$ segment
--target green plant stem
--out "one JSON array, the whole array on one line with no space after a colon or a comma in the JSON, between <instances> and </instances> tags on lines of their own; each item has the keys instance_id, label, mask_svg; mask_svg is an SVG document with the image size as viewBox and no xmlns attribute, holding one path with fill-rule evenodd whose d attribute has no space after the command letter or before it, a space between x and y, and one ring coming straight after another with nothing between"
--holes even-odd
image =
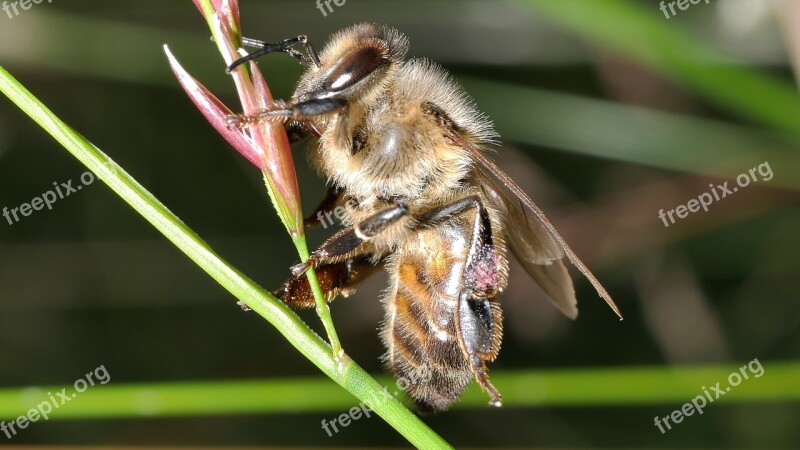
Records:
<instances>
[{"instance_id":1,"label":"green plant stem","mask_svg":"<svg viewBox=\"0 0 800 450\"><path fill-rule=\"evenodd\" d=\"M345 353L342 347L337 334L329 308L315 272L314 268L309 268L305 274L309 282L315 301L315 310L322 323L331 347L333 357L338 360L344 357ZM289 232L294 245L302 262L306 261L310 255L304 233L293 232L284 219L289 214L278 214ZM265 184L272 203L278 210L283 203L278 201L275 195L276 190L272 188L266 172L263 172Z\"/></svg>"},{"instance_id":2,"label":"green plant stem","mask_svg":"<svg viewBox=\"0 0 800 450\"><path fill-rule=\"evenodd\" d=\"M327 334L333 353L335 359L342 359L346 356L338 338L330 311L317 277L314 268L310 267L306 273L311 288L315 298L315 303L316 313L322 322ZM305 237L300 235L291 237L302 261L304 262L308 259L310 255Z\"/></svg>"},{"instance_id":3,"label":"green plant stem","mask_svg":"<svg viewBox=\"0 0 800 450\"><path fill-rule=\"evenodd\" d=\"M24 112L28 115L169 240L230 293L268 321L299 351L324 373L365 403L414 445L421 448L452 448L395 398L383 395L383 387L354 362L346 358L337 361L333 356L331 347L316 335L303 321L281 302L221 258L187 226L117 164L91 143L59 119L0 65L0 90Z\"/></svg>"}]
</instances>

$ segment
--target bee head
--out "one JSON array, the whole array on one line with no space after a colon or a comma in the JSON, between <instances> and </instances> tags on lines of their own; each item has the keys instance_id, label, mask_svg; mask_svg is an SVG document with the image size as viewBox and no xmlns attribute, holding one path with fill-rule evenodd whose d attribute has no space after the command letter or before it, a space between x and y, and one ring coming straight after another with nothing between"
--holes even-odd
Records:
<instances>
[{"instance_id":1,"label":"bee head","mask_svg":"<svg viewBox=\"0 0 800 450\"><path fill-rule=\"evenodd\" d=\"M398 65L407 52L408 40L396 30L387 26L370 23L361 23L340 31L333 36L320 54L320 65L311 67L300 79L294 96L295 100L302 101L314 98L340 98L352 102L357 101L370 102L379 97L387 82L395 72Z\"/></svg>"}]
</instances>

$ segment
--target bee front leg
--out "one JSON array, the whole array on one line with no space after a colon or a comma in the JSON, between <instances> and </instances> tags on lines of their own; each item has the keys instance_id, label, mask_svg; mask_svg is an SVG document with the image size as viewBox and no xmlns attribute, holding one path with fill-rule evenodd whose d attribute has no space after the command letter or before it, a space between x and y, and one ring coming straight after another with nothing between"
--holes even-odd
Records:
<instances>
[{"instance_id":1,"label":"bee front leg","mask_svg":"<svg viewBox=\"0 0 800 450\"><path fill-rule=\"evenodd\" d=\"M260 48L257 51L246 56L242 57L230 64L226 70L229 73L238 66L246 62L267 54L275 52L283 52L288 54L307 66L313 65L320 67L320 60L314 48L309 42L307 36L303 35L283 40L276 44L272 44L259 40L247 38L242 38L242 43L247 46ZM297 44L302 44L306 49L308 56L302 54L291 47Z\"/></svg>"},{"instance_id":2,"label":"bee front leg","mask_svg":"<svg viewBox=\"0 0 800 450\"><path fill-rule=\"evenodd\" d=\"M284 123L289 120L304 121L314 116L318 116L340 111L348 106L346 100L335 98L317 98L304 101L296 102L288 102L277 100L267 107L252 114L246 114L232 115L227 118L227 126L232 127L245 128L267 122L274 123Z\"/></svg>"}]
</instances>

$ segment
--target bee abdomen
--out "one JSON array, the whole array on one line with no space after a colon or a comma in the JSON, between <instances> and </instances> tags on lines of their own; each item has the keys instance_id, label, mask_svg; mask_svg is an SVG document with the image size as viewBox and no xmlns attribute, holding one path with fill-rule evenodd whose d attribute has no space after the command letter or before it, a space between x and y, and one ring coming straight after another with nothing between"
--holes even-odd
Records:
<instances>
[{"instance_id":1,"label":"bee abdomen","mask_svg":"<svg viewBox=\"0 0 800 450\"><path fill-rule=\"evenodd\" d=\"M394 285L394 295L387 300L387 318L382 335L388 350L385 356L389 369L405 384L405 388L421 410L430 412L444 410L459 398L471 381L473 376L470 365L461 348L456 330L456 301L443 290L441 284L428 281L447 279L454 270L460 273L459 264L436 266L406 255L399 258ZM435 273L443 270L449 273Z\"/></svg>"}]
</instances>

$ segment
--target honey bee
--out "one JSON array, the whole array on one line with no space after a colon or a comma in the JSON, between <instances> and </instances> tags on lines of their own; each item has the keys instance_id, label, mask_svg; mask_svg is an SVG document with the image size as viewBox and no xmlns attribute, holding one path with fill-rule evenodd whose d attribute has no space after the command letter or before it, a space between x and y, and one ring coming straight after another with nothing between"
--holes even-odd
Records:
<instances>
[{"instance_id":1,"label":"honey bee","mask_svg":"<svg viewBox=\"0 0 800 450\"><path fill-rule=\"evenodd\" d=\"M501 343L503 317L498 298L506 287L508 275L507 245L557 308L572 319L578 314L572 281L564 263L565 257L586 276L617 315L621 316L613 300L529 197L484 154L498 138L488 117L479 112L460 86L439 65L424 59L404 59L409 45L407 38L392 27L364 22L335 33L319 55L303 35L274 44L247 39L244 43L260 49L234 62L228 69L270 52L286 52L307 66L290 101L278 101L256 114L231 116L228 124L243 128L266 121L285 124L292 140L313 136L319 143L310 150L310 162L329 184L323 201L306 222L310 226L337 207L344 207L343 229L324 242L305 262L292 267L292 276L275 294L295 309L315 305L304 271L313 266L328 301L351 294L364 279L384 266L391 281L383 299L386 314L380 335L387 349L383 360L398 379L423 372L428 375L406 389L421 411L442 411L455 402L474 378L490 398L490 405L501 406L501 394L489 380L487 364L497 357ZM300 43L307 53L293 49Z\"/></svg>"}]
</instances>

